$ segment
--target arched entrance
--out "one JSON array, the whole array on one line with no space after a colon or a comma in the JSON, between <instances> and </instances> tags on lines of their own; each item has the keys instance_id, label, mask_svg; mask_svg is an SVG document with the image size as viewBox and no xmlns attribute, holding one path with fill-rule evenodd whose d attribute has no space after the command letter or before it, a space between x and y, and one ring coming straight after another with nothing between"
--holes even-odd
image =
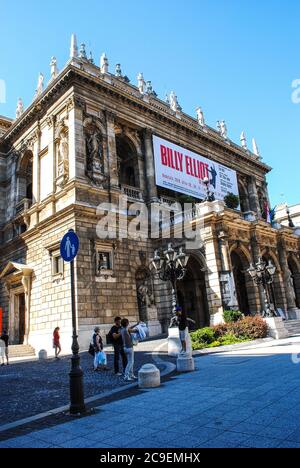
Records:
<instances>
[{"instance_id":1,"label":"arched entrance","mask_svg":"<svg viewBox=\"0 0 300 468\"><path fill-rule=\"evenodd\" d=\"M202 269L203 267L199 261L195 256L191 255L189 258L187 265L187 271L185 277L181 280L177 282L177 302L186 312L188 316L196 322L196 327L199 328L209 325L209 318L207 298L206 290L205 273Z\"/></svg>"},{"instance_id":2,"label":"arched entrance","mask_svg":"<svg viewBox=\"0 0 300 468\"><path fill-rule=\"evenodd\" d=\"M275 309L280 308L284 311L286 308L285 299L282 288L282 282L281 278L280 267L275 257L269 253L265 253L262 258L265 263L268 264L270 260L272 264L276 266L276 270L273 278L273 282L268 286L269 290L270 299L273 304Z\"/></svg>"},{"instance_id":3,"label":"arched entrance","mask_svg":"<svg viewBox=\"0 0 300 468\"><path fill-rule=\"evenodd\" d=\"M236 292L236 297L240 311L247 315L251 313L249 302L248 293L248 289L253 286L251 282L250 274L248 276L247 270L249 266L246 256L240 251L235 250L231 252L231 261L234 280Z\"/></svg>"},{"instance_id":4,"label":"arched entrance","mask_svg":"<svg viewBox=\"0 0 300 468\"><path fill-rule=\"evenodd\" d=\"M288 260L288 266L291 274L290 279L291 285L293 289L296 307L300 309L300 269L295 259L291 256L290 256Z\"/></svg>"},{"instance_id":5,"label":"arched entrance","mask_svg":"<svg viewBox=\"0 0 300 468\"><path fill-rule=\"evenodd\" d=\"M119 169L119 178L120 184L133 187L139 187L139 173L137 157L136 151L129 139L125 136L121 135L116 135L116 144L117 154Z\"/></svg>"}]
</instances>

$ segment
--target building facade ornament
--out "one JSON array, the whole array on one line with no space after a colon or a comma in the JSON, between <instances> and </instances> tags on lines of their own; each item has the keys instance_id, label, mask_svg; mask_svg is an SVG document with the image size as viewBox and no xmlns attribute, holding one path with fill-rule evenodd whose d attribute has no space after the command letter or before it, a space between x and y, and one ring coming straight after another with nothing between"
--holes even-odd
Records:
<instances>
[{"instance_id":1,"label":"building facade ornament","mask_svg":"<svg viewBox=\"0 0 300 468\"><path fill-rule=\"evenodd\" d=\"M51 80L55 79L56 78L58 74L57 61L56 57L52 56L50 63L50 68Z\"/></svg>"},{"instance_id":2,"label":"building facade ornament","mask_svg":"<svg viewBox=\"0 0 300 468\"><path fill-rule=\"evenodd\" d=\"M246 151L248 151L247 145L246 136L244 131L243 130L240 136L240 139L242 148Z\"/></svg>"},{"instance_id":3,"label":"building facade ornament","mask_svg":"<svg viewBox=\"0 0 300 468\"><path fill-rule=\"evenodd\" d=\"M24 111L24 107L23 102L21 98L19 98L18 101L16 111L16 119L17 119L22 115Z\"/></svg>"},{"instance_id":4,"label":"building facade ornament","mask_svg":"<svg viewBox=\"0 0 300 468\"><path fill-rule=\"evenodd\" d=\"M56 150L57 170L57 174L56 185L61 188L63 188L67 182L69 178L69 130L65 119L59 122L55 131L56 142L55 146Z\"/></svg>"},{"instance_id":5,"label":"building facade ornament","mask_svg":"<svg viewBox=\"0 0 300 468\"><path fill-rule=\"evenodd\" d=\"M146 83L143 76L143 73L139 73L137 76L138 86L139 91L141 95L144 95L146 91Z\"/></svg>"},{"instance_id":6,"label":"building facade ornament","mask_svg":"<svg viewBox=\"0 0 300 468\"><path fill-rule=\"evenodd\" d=\"M100 65L101 73L104 75L109 73L109 64L108 59L105 53L104 52L101 56L100 61Z\"/></svg>"},{"instance_id":7,"label":"building facade ornament","mask_svg":"<svg viewBox=\"0 0 300 468\"><path fill-rule=\"evenodd\" d=\"M203 112L201 108L202 107L197 107L196 110L197 120L200 127L203 128L205 127L205 121Z\"/></svg>"}]
</instances>

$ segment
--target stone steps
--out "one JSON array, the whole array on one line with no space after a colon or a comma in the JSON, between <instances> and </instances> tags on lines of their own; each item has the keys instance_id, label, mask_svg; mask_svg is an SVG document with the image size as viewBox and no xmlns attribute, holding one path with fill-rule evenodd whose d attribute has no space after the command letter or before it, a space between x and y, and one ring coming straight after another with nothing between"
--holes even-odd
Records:
<instances>
[{"instance_id":1,"label":"stone steps","mask_svg":"<svg viewBox=\"0 0 300 468\"><path fill-rule=\"evenodd\" d=\"M28 357L30 356L35 357L35 352L34 348L30 345L9 345L9 358L15 358Z\"/></svg>"},{"instance_id":2,"label":"stone steps","mask_svg":"<svg viewBox=\"0 0 300 468\"><path fill-rule=\"evenodd\" d=\"M289 334L290 337L298 335L300 335L300 320L286 320L288 321L284 321L284 325Z\"/></svg>"}]
</instances>

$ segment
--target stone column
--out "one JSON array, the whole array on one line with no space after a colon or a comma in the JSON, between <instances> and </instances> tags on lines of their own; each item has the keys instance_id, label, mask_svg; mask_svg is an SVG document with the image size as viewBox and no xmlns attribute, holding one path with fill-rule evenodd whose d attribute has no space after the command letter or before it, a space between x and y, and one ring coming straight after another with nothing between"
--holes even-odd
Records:
<instances>
[{"instance_id":1,"label":"stone column","mask_svg":"<svg viewBox=\"0 0 300 468\"><path fill-rule=\"evenodd\" d=\"M153 150L152 141L152 134L151 130L147 128L144 132L144 136L145 158L146 174L147 188L148 196L147 197L150 202L154 202L158 199L156 182L155 177L155 170Z\"/></svg>"},{"instance_id":2,"label":"stone column","mask_svg":"<svg viewBox=\"0 0 300 468\"><path fill-rule=\"evenodd\" d=\"M77 170L76 153L76 126L77 110L75 106L75 101L71 99L68 105L68 129L69 151L68 157L69 159L69 180L75 179L77 174L76 175Z\"/></svg>"},{"instance_id":3,"label":"stone column","mask_svg":"<svg viewBox=\"0 0 300 468\"><path fill-rule=\"evenodd\" d=\"M249 178L248 186L249 202L251 211L253 211L259 215L260 218L261 216L260 207L259 202L257 189L256 185L256 181L254 175Z\"/></svg>"},{"instance_id":4,"label":"stone column","mask_svg":"<svg viewBox=\"0 0 300 468\"><path fill-rule=\"evenodd\" d=\"M295 309L296 305L293 286L291 284L290 274L289 269L286 249L285 244L283 238L278 241L277 247L279 259L280 266L283 274L284 292L285 297L287 305L287 309Z\"/></svg>"},{"instance_id":5,"label":"stone column","mask_svg":"<svg viewBox=\"0 0 300 468\"><path fill-rule=\"evenodd\" d=\"M31 282L31 270L30 273L25 272L23 277L22 278L22 284L24 288L25 298L25 329L24 340L24 344L28 344L28 340L30 328L30 302Z\"/></svg>"},{"instance_id":6,"label":"stone column","mask_svg":"<svg viewBox=\"0 0 300 468\"><path fill-rule=\"evenodd\" d=\"M38 128L35 133L34 137L33 150L33 195L34 201L38 204L40 201L40 156L39 158L40 150L40 141L41 133L39 128Z\"/></svg>"},{"instance_id":7,"label":"stone column","mask_svg":"<svg viewBox=\"0 0 300 468\"><path fill-rule=\"evenodd\" d=\"M213 325L223 322L223 312L222 299L221 288L219 278L219 271L218 266L217 251L218 247L215 243L214 235L211 227L205 228L204 237L205 251L207 266L207 270L206 274L207 278L207 297L210 314L210 324Z\"/></svg>"},{"instance_id":8,"label":"stone column","mask_svg":"<svg viewBox=\"0 0 300 468\"><path fill-rule=\"evenodd\" d=\"M107 134L108 157L109 165L109 171L111 187L114 188L119 188L118 162L117 157L116 141L115 134L115 118L113 113L106 111Z\"/></svg>"},{"instance_id":9,"label":"stone column","mask_svg":"<svg viewBox=\"0 0 300 468\"><path fill-rule=\"evenodd\" d=\"M145 175L145 171L144 158L141 146L142 145L138 144L137 149L137 158L138 166L139 182L139 186L143 194L145 193L146 186Z\"/></svg>"},{"instance_id":10,"label":"stone column","mask_svg":"<svg viewBox=\"0 0 300 468\"><path fill-rule=\"evenodd\" d=\"M49 144L48 148L50 160L52 159L52 166L53 178L52 191L54 195L56 191L57 164L56 158L55 137L55 116L52 115L47 118L47 122L49 131ZM52 214L55 214L55 201L52 201Z\"/></svg>"},{"instance_id":11,"label":"stone column","mask_svg":"<svg viewBox=\"0 0 300 468\"><path fill-rule=\"evenodd\" d=\"M259 245L256 236L255 231L251 236L251 247L253 263L257 263L261 255L261 253ZM262 285L258 285L259 299L261 310L261 311L264 310L265 306L265 295L264 290Z\"/></svg>"},{"instance_id":12,"label":"stone column","mask_svg":"<svg viewBox=\"0 0 300 468\"><path fill-rule=\"evenodd\" d=\"M9 219L13 217L15 214L17 199L17 154L13 154L12 156L11 173L11 184L10 199L10 203L8 209L9 210L8 217Z\"/></svg>"},{"instance_id":13,"label":"stone column","mask_svg":"<svg viewBox=\"0 0 300 468\"><path fill-rule=\"evenodd\" d=\"M223 230L218 233L218 242L219 254L221 262L220 282L221 286L222 298L223 307L233 307L237 308L238 306L235 284L232 271L230 258L229 251L228 239L226 234Z\"/></svg>"}]
</instances>

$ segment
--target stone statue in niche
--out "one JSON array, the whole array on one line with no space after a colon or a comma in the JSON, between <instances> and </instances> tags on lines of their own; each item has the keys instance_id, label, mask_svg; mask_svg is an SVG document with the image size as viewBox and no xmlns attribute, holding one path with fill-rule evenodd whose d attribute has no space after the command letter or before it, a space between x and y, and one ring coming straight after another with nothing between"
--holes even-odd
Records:
<instances>
[{"instance_id":1,"label":"stone statue in niche","mask_svg":"<svg viewBox=\"0 0 300 468\"><path fill-rule=\"evenodd\" d=\"M289 268L286 273L287 284L288 283L289 284L291 293L294 300L295 302L296 300L296 294L294 286L294 282L292 273Z\"/></svg>"},{"instance_id":2,"label":"stone statue in niche","mask_svg":"<svg viewBox=\"0 0 300 468\"><path fill-rule=\"evenodd\" d=\"M57 152L57 186L63 187L67 181L69 177L69 141L68 128L66 125L65 121L61 121L58 126L56 134L57 136L57 146L56 144Z\"/></svg>"},{"instance_id":3,"label":"stone statue in niche","mask_svg":"<svg viewBox=\"0 0 300 468\"><path fill-rule=\"evenodd\" d=\"M151 307L155 303L153 294L147 285L148 284L143 284L139 286L138 291L138 297L142 304L146 306L147 307Z\"/></svg>"},{"instance_id":4,"label":"stone statue in niche","mask_svg":"<svg viewBox=\"0 0 300 468\"><path fill-rule=\"evenodd\" d=\"M154 294L154 290L150 271L146 268L141 267L136 274L136 285L137 297L139 313L140 320L144 321L151 320L152 312L154 310L156 310Z\"/></svg>"},{"instance_id":5,"label":"stone statue in niche","mask_svg":"<svg viewBox=\"0 0 300 468\"><path fill-rule=\"evenodd\" d=\"M95 182L97 178L102 181L103 177L104 167L103 140L101 128L101 124L97 120L92 118L87 118L84 126L85 130L86 157L86 174L89 178Z\"/></svg>"}]
</instances>

